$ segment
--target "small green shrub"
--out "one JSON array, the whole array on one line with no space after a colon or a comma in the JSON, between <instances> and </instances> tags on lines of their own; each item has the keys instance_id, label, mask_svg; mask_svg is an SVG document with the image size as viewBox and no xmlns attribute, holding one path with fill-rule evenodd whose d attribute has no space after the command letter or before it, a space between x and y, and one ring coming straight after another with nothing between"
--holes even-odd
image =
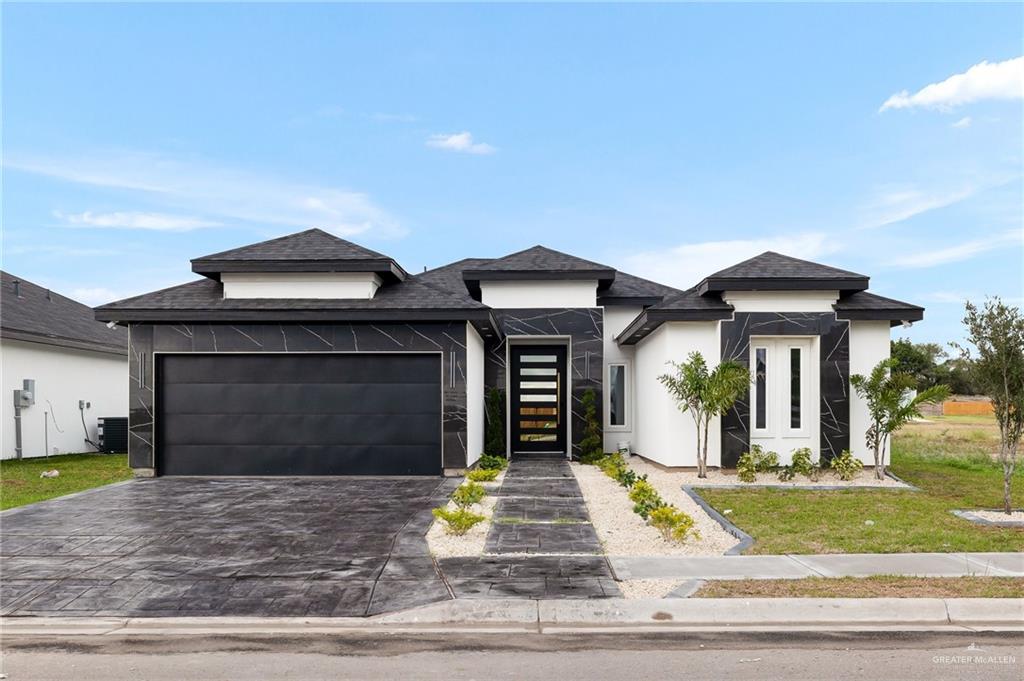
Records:
<instances>
[{"instance_id":1,"label":"small green shrub","mask_svg":"<svg viewBox=\"0 0 1024 681\"><path fill-rule=\"evenodd\" d=\"M857 459L852 454L849 450L844 450L839 454L831 459L830 466L840 479L846 481L852 480L857 474L863 470L863 464Z\"/></svg>"},{"instance_id":2,"label":"small green shrub","mask_svg":"<svg viewBox=\"0 0 1024 681\"><path fill-rule=\"evenodd\" d=\"M460 508L455 510L451 510L445 507L440 507L432 510L434 517L445 523L445 530L448 534L460 536L465 534L475 525L485 520L484 516L473 513L464 508Z\"/></svg>"},{"instance_id":3,"label":"small green shrub","mask_svg":"<svg viewBox=\"0 0 1024 681\"><path fill-rule=\"evenodd\" d=\"M812 459L812 451L808 448L800 448L793 451L791 458L791 466L795 474L801 475L809 477L814 466Z\"/></svg>"},{"instance_id":4,"label":"small green shrub","mask_svg":"<svg viewBox=\"0 0 1024 681\"><path fill-rule=\"evenodd\" d=\"M698 539L699 535L694 529L694 521L692 517L673 506L663 506L651 511L649 521L650 525L659 530L664 538L669 541L683 542L690 536Z\"/></svg>"},{"instance_id":5,"label":"small green shrub","mask_svg":"<svg viewBox=\"0 0 1024 681\"><path fill-rule=\"evenodd\" d=\"M768 472L773 470L779 466L779 461L777 453L773 451L764 452L757 448L761 452L756 464L758 472Z\"/></svg>"},{"instance_id":6,"label":"small green shrub","mask_svg":"<svg viewBox=\"0 0 1024 681\"><path fill-rule=\"evenodd\" d=\"M483 500L486 495L486 491L483 486L475 482L470 481L462 485L455 490L451 497L452 501L458 506L462 508L466 508Z\"/></svg>"},{"instance_id":7,"label":"small green shrub","mask_svg":"<svg viewBox=\"0 0 1024 681\"><path fill-rule=\"evenodd\" d=\"M796 469L794 465L784 466L778 469L778 480L785 482L790 481L794 479L796 475Z\"/></svg>"},{"instance_id":8,"label":"small green shrub","mask_svg":"<svg viewBox=\"0 0 1024 681\"><path fill-rule=\"evenodd\" d=\"M597 398L594 389L587 389L584 393L581 400L583 413L584 427L583 436L579 444L580 450L580 460L585 463L597 460L604 456L600 421L597 414Z\"/></svg>"},{"instance_id":9,"label":"small green shrub","mask_svg":"<svg viewBox=\"0 0 1024 681\"><path fill-rule=\"evenodd\" d=\"M467 479L474 482L490 482L495 480L501 471L498 469L475 469L467 473Z\"/></svg>"},{"instance_id":10,"label":"small green shrub","mask_svg":"<svg viewBox=\"0 0 1024 681\"><path fill-rule=\"evenodd\" d=\"M741 482L750 483L755 482L757 469L756 462L756 455L753 451L743 452L737 463L737 477Z\"/></svg>"},{"instance_id":11,"label":"small green shrub","mask_svg":"<svg viewBox=\"0 0 1024 681\"><path fill-rule=\"evenodd\" d=\"M505 392L495 388L490 388L485 399L485 439L484 452L493 456L504 458L506 451L505 432L506 428L505 419Z\"/></svg>"},{"instance_id":12,"label":"small green shrub","mask_svg":"<svg viewBox=\"0 0 1024 681\"><path fill-rule=\"evenodd\" d=\"M822 472L822 468L818 463L814 463L807 474L807 476L811 482L819 482Z\"/></svg>"},{"instance_id":13,"label":"small green shrub","mask_svg":"<svg viewBox=\"0 0 1024 681\"><path fill-rule=\"evenodd\" d=\"M629 490L629 499L634 502L634 511L643 518L647 520L651 512L666 505L666 504L657 491L650 483L645 480L637 479Z\"/></svg>"},{"instance_id":14,"label":"small green shrub","mask_svg":"<svg viewBox=\"0 0 1024 681\"><path fill-rule=\"evenodd\" d=\"M626 468L625 459L619 454L616 453L607 455L598 460L596 465L608 476L616 480L620 478L622 473Z\"/></svg>"},{"instance_id":15,"label":"small green shrub","mask_svg":"<svg viewBox=\"0 0 1024 681\"><path fill-rule=\"evenodd\" d=\"M487 454L483 454L479 459L478 464L478 469L495 470L504 470L507 466L507 460L504 456L500 456Z\"/></svg>"}]
</instances>

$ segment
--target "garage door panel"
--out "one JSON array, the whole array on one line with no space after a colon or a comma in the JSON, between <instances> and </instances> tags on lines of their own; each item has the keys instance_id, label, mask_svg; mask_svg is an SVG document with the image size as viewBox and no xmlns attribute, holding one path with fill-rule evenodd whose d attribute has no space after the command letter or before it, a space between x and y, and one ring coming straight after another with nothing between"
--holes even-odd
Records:
<instances>
[{"instance_id":1,"label":"garage door panel","mask_svg":"<svg viewBox=\"0 0 1024 681\"><path fill-rule=\"evenodd\" d=\"M272 446L237 446L183 445L175 448L175 456L164 465L163 475L287 476L294 475L437 475L437 466L430 467L427 463L438 453L435 446L357 446L342 448L319 446L278 445Z\"/></svg>"},{"instance_id":2,"label":"garage door panel","mask_svg":"<svg viewBox=\"0 0 1024 681\"><path fill-rule=\"evenodd\" d=\"M331 355L298 353L257 355L231 354L193 355L171 355L163 357L164 383L218 383L242 381L253 383L279 384L286 383L314 384L319 383L418 383L437 384L440 379L439 358L435 355L414 355L410 353L379 354L369 353L340 353Z\"/></svg>"},{"instance_id":3,"label":"garage door panel","mask_svg":"<svg viewBox=\"0 0 1024 681\"><path fill-rule=\"evenodd\" d=\"M160 475L438 475L441 471L442 412L441 399L441 355L356 353L269 355L224 354L164 355L158 359L157 468Z\"/></svg>"},{"instance_id":4,"label":"garage door panel","mask_svg":"<svg viewBox=\"0 0 1024 681\"><path fill-rule=\"evenodd\" d=\"M193 444L228 445L234 444L269 445L300 444L332 446L387 444L401 445L414 444L436 444L441 430L441 424L437 414L181 414L175 416L175 428L166 431L163 442L167 445Z\"/></svg>"},{"instance_id":5,"label":"garage door panel","mask_svg":"<svg viewBox=\"0 0 1024 681\"><path fill-rule=\"evenodd\" d=\"M164 385L162 396L164 410L175 413L197 413L243 414L250 413L283 414L296 413L335 413L342 407L346 413L371 414L422 413L437 414L438 385L434 384L410 383L387 384L390 389L382 390L378 384L357 383L335 384L318 384L214 383L194 384L174 383Z\"/></svg>"}]
</instances>

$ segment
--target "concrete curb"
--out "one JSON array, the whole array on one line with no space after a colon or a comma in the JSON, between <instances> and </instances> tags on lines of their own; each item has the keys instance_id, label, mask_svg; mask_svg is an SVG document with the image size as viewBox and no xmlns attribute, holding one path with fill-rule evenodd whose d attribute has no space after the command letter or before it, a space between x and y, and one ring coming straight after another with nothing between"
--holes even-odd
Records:
<instances>
[{"instance_id":1,"label":"concrete curb","mask_svg":"<svg viewBox=\"0 0 1024 681\"><path fill-rule=\"evenodd\" d=\"M471 632L475 634L548 633L634 631L863 631L896 630L902 631L973 630L1024 631L1024 599L844 599L840 598L808 599L733 599L478 600L451 601L369 618L271 618L227 617L135 618L44 618L10 617L0 619L0 631L4 637L93 636L122 637L339 634Z\"/></svg>"},{"instance_id":2,"label":"concrete curb","mask_svg":"<svg viewBox=\"0 0 1024 681\"><path fill-rule=\"evenodd\" d=\"M952 510L951 512L956 516L976 524L981 525L997 527L1003 527L1020 528L1024 527L1024 522L1016 521L995 521L980 517L973 510ZM1002 509L975 509L978 510L1002 512ZM1021 512L1023 509L1016 508L1013 512Z\"/></svg>"},{"instance_id":3,"label":"concrete curb","mask_svg":"<svg viewBox=\"0 0 1024 681\"><path fill-rule=\"evenodd\" d=\"M724 555L738 555L755 544L753 538L728 520L705 500L693 486L683 485L682 490L714 520L720 524L724 530L738 539L738 543L726 551Z\"/></svg>"}]
</instances>

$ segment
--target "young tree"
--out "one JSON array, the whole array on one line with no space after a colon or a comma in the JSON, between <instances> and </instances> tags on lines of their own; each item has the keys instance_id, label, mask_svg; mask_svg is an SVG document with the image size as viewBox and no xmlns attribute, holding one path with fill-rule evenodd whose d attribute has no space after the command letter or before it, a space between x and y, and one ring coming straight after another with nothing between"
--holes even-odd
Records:
<instances>
[{"instance_id":1,"label":"young tree","mask_svg":"<svg viewBox=\"0 0 1024 681\"><path fill-rule=\"evenodd\" d=\"M949 395L948 386L940 385L927 388L911 398L910 393L918 383L914 376L893 370L898 366L897 358L887 358L878 363L867 377L857 374L851 376L850 381L858 395L867 402L871 423L866 433L866 444L873 450L876 476L881 481L885 476L884 455L890 436L913 418L920 417L920 405L944 401Z\"/></svg>"},{"instance_id":2,"label":"young tree","mask_svg":"<svg viewBox=\"0 0 1024 681\"><path fill-rule=\"evenodd\" d=\"M581 462L591 464L603 457L603 440L600 422L597 415L597 398L594 389L587 389L582 396L582 404L584 427L583 436L579 445Z\"/></svg>"},{"instance_id":3,"label":"young tree","mask_svg":"<svg viewBox=\"0 0 1024 681\"><path fill-rule=\"evenodd\" d=\"M707 478L707 449L709 424L714 417L723 415L750 386L750 374L748 368L734 361L723 361L711 372L700 352L692 352L685 363L669 362L675 370L674 374L663 374L657 378L667 389L683 412L689 411L696 425L697 441L698 477Z\"/></svg>"},{"instance_id":4,"label":"young tree","mask_svg":"<svg viewBox=\"0 0 1024 681\"><path fill-rule=\"evenodd\" d=\"M1024 429L1024 319L1019 308L1007 306L997 297L985 301L982 310L968 300L963 321L968 331L968 339L978 352L971 365L974 382L991 400L1000 431L1000 449L999 458L1003 468L1004 480L1004 512L1011 514L1011 481L1017 461L1018 448ZM971 359L971 354L967 348L954 343L965 359Z\"/></svg>"}]
</instances>

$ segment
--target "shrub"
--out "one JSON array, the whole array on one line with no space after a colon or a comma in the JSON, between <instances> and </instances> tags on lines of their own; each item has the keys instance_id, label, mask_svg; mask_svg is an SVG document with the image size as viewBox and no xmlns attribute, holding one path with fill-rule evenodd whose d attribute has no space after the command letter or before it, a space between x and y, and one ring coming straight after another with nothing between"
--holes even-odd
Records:
<instances>
[{"instance_id":1,"label":"shrub","mask_svg":"<svg viewBox=\"0 0 1024 681\"><path fill-rule=\"evenodd\" d=\"M468 472L467 479L474 482L490 482L495 480L500 473L500 470L495 468L491 469L486 469L480 468Z\"/></svg>"},{"instance_id":2,"label":"shrub","mask_svg":"<svg viewBox=\"0 0 1024 681\"><path fill-rule=\"evenodd\" d=\"M486 495L486 491L483 486L475 482L470 481L462 485L455 490L451 497L452 501L458 506L462 508L466 508L483 500Z\"/></svg>"},{"instance_id":3,"label":"shrub","mask_svg":"<svg viewBox=\"0 0 1024 681\"><path fill-rule=\"evenodd\" d=\"M796 468L792 465L780 467L778 473L778 479L783 482L790 481L794 479L796 475Z\"/></svg>"},{"instance_id":4,"label":"shrub","mask_svg":"<svg viewBox=\"0 0 1024 681\"><path fill-rule=\"evenodd\" d=\"M584 426L583 437L580 442L580 461L584 463L590 463L604 457L603 441L600 422L597 415L597 400L595 391L587 388L582 397L582 403Z\"/></svg>"},{"instance_id":5,"label":"shrub","mask_svg":"<svg viewBox=\"0 0 1024 681\"><path fill-rule=\"evenodd\" d=\"M812 459L812 451L808 448L800 448L793 451L790 464L795 474L803 475L809 477L814 466Z\"/></svg>"},{"instance_id":6,"label":"shrub","mask_svg":"<svg viewBox=\"0 0 1024 681\"><path fill-rule=\"evenodd\" d=\"M831 459L830 466L841 480L848 481L853 479L859 472L863 470L863 466L861 462L853 456L849 450L844 450L839 454Z\"/></svg>"},{"instance_id":7,"label":"shrub","mask_svg":"<svg viewBox=\"0 0 1024 681\"><path fill-rule=\"evenodd\" d=\"M649 523L661 532L662 536L667 540L681 542L685 541L688 536L699 537L698 533L693 529L694 521L692 517L673 506L663 506L651 511Z\"/></svg>"},{"instance_id":8,"label":"shrub","mask_svg":"<svg viewBox=\"0 0 1024 681\"><path fill-rule=\"evenodd\" d=\"M647 520L651 512L666 505L666 504L654 487L644 479L637 479L631 487L628 495L630 500L634 502L634 511L643 518Z\"/></svg>"},{"instance_id":9,"label":"shrub","mask_svg":"<svg viewBox=\"0 0 1024 681\"><path fill-rule=\"evenodd\" d=\"M477 524L485 520L484 516L473 513L464 508L460 508L455 510L451 510L445 507L440 507L432 510L433 516L445 523L445 530L448 534L460 536L466 534L467 531Z\"/></svg>"},{"instance_id":10,"label":"shrub","mask_svg":"<svg viewBox=\"0 0 1024 681\"><path fill-rule=\"evenodd\" d=\"M502 470L507 467L507 460L504 455L498 456L499 455L483 454L478 461L478 469L491 470Z\"/></svg>"},{"instance_id":11,"label":"shrub","mask_svg":"<svg viewBox=\"0 0 1024 681\"><path fill-rule=\"evenodd\" d=\"M822 471L821 467L818 463L814 463L807 474L807 476L811 482L818 482L820 478Z\"/></svg>"},{"instance_id":12,"label":"shrub","mask_svg":"<svg viewBox=\"0 0 1024 681\"><path fill-rule=\"evenodd\" d=\"M753 451L743 452L737 463L737 476L740 481L747 483L753 483L756 479L757 466L756 463L756 455Z\"/></svg>"},{"instance_id":13,"label":"shrub","mask_svg":"<svg viewBox=\"0 0 1024 681\"><path fill-rule=\"evenodd\" d=\"M485 443L484 450L486 454L504 459L506 455L505 432L505 400L503 391L492 387L487 394L485 404Z\"/></svg>"},{"instance_id":14,"label":"shrub","mask_svg":"<svg viewBox=\"0 0 1024 681\"><path fill-rule=\"evenodd\" d=\"M768 472L778 467L779 465L779 461L777 453L773 451L764 452L760 447L756 447L760 455L756 462L757 472Z\"/></svg>"},{"instance_id":15,"label":"shrub","mask_svg":"<svg viewBox=\"0 0 1024 681\"><path fill-rule=\"evenodd\" d=\"M598 460L596 464L605 474L614 479L618 480L621 476L621 471L625 471L626 467L624 458L618 453L607 455Z\"/></svg>"}]
</instances>

